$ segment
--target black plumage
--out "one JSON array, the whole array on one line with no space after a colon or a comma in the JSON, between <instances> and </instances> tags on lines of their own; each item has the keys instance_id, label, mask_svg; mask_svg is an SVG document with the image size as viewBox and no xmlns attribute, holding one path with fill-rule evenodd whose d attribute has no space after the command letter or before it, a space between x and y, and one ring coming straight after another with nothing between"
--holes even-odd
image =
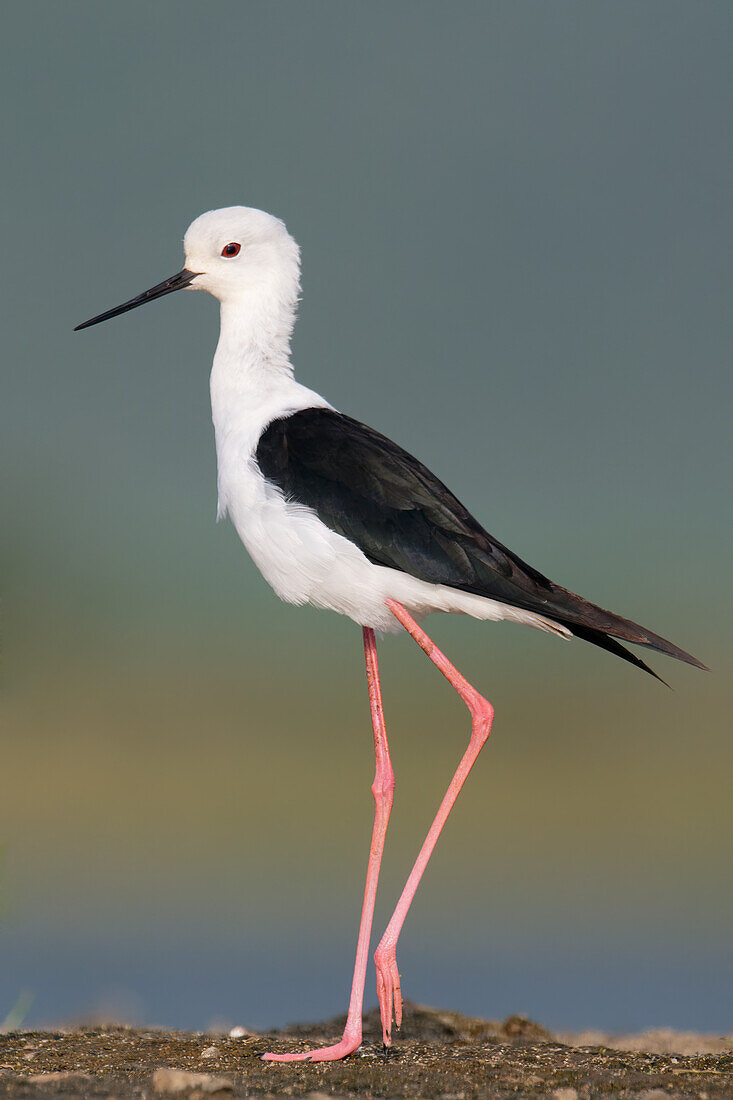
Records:
<instances>
[{"instance_id":1,"label":"black plumage","mask_svg":"<svg viewBox=\"0 0 733 1100\"><path fill-rule=\"evenodd\" d=\"M383 435L356 420L328 408L307 408L270 423L260 438L255 457L262 474L290 499L313 509L323 523L356 544L371 562L397 569L422 580L482 596L541 615L568 628L573 634L613 653L655 675L642 661L618 643L617 638L648 647L704 669L698 660L661 637L558 586L488 534L444 484L419 461Z\"/></svg>"}]
</instances>

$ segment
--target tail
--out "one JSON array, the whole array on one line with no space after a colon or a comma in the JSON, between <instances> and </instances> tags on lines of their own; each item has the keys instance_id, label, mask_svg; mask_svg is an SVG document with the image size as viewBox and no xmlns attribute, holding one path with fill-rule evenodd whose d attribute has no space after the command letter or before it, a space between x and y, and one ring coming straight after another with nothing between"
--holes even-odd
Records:
<instances>
[{"instance_id":1,"label":"tail","mask_svg":"<svg viewBox=\"0 0 733 1100\"><path fill-rule=\"evenodd\" d=\"M562 613L550 616L564 626L574 635L615 655L641 669L668 686L647 664L620 644L617 639L646 647L708 672L707 666L693 656L662 637L633 622L597 606L567 590L561 589L562 595ZM558 586L553 585L554 592L558 591Z\"/></svg>"}]
</instances>

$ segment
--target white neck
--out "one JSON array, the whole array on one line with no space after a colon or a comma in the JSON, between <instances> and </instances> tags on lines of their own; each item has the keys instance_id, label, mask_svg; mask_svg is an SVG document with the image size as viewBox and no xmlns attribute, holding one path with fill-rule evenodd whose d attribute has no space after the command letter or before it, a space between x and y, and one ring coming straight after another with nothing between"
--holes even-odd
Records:
<instances>
[{"instance_id":1,"label":"white neck","mask_svg":"<svg viewBox=\"0 0 733 1100\"><path fill-rule=\"evenodd\" d=\"M296 298L277 298L257 292L250 292L237 299L221 301L220 310L220 335L216 354L217 358L224 357L233 365L238 364L241 371L245 366L250 370L258 368L269 373L276 372L293 373L290 361L290 342L295 320Z\"/></svg>"},{"instance_id":2,"label":"white neck","mask_svg":"<svg viewBox=\"0 0 733 1100\"><path fill-rule=\"evenodd\" d=\"M221 328L210 379L213 419L218 443L221 436L246 425L271 398L295 385L290 357L290 341L294 324L298 283L289 288L290 293L273 294L270 287L252 289L234 299L226 299L221 302Z\"/></svg>"}]
</instances>

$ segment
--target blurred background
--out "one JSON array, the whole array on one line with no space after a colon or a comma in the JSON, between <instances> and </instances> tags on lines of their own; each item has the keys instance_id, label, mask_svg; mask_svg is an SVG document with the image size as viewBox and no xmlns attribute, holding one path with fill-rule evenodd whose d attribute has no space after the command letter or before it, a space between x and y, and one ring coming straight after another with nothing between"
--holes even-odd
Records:
<instances>
[{"instance_id":1,"label":"blurred background","mask_svg":"<svg viewBox=\"0 0 733 1100\"><path fill-rule=\"evenodd\" d=\"M184 229L204 209L232 204L256 205L282 216L304 250L303 300L294 346L298 378L420 455L500 539L553 579L666 635L713 667L713 675L651 657L673 692L602 652L517 627L435 617L427 629L496 707L495 731L444 833L405 927L399 959L408 998L493 1018L523 1011L552 1027L733 1027L730 684L731 126L733 8L726 2L499 2L170 0L24 2L7 5L2 50L4 340L0 454L4 636L0 794L0 1020L26 991L28 1025L108 1017L200 1029L219 1021L259 1027L319 1018L346 1008L371 824L372 745L359 630L350 621L280 604L261 579L227 523L215 526L216 480L207 380L219 324L214 300L184 293L79 335L71 327L179 270ZM398 785L375 920L380 934L469 732L462 705L412 643L392 636L381 647L383 690Z\"/></svg>"}]
</instances>

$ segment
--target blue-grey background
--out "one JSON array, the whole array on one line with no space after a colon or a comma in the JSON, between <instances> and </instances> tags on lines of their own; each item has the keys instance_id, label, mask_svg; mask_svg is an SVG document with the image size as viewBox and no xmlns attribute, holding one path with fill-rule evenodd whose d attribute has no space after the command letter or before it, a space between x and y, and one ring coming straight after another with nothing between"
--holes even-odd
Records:
<instances>
[{"instance_id":1,"label":"blue-grey background","mask_svg":"<svg viewBox=\"0 0 733 1100\"><path fill-rule=\"evenodd\" d=\"M733 8L727 3L369 1L25 2L7 5L0 66L3 168L2 583L5 609L0 792L0 1020L23 989L34 995L29 1023L118 1015L153 1023L203 1027L217 1020L262 1026L338 1012L346 1003L371 823L372 748L358 628L349 622L277 602L226 525L215 526L215 464L206 379L218 329L214 301L183 293L80 335L71 326L179 270L184 229L202 210L238 202L281 215L304 249L304 293L294 348L299 378L420 455L502 541L556 580L669 636L714 667L712 676L653 658L673 692L601 652L515 627L435 618L428 628L496 707L495 732L450 821L406 925L399 957L407 997L491 1017L521 1010L554 1027L672 1025L726 1031L733 1026L730 683L731 133ZM383 927L468 733L465 713L437 674L404 637L381 646L385 701L398 784L375 926Z\"/></svg>"}]
</instances>

